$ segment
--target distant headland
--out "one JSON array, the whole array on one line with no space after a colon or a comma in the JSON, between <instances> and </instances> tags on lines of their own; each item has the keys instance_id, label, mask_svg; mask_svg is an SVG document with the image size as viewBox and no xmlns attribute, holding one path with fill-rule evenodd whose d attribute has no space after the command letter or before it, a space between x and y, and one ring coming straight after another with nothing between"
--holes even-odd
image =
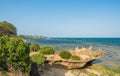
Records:
<instances>
[{"instance_id":1,"label":"distant headland","mask_svg":"<svg viewBox=\"0 0 120 76\"><path fill-rule=\"evenodd\" d=\"M40 35L19 35L20 38L27 39L36 39L43 38L47 38L47 37Z\"/></svg>"}]
</instances>

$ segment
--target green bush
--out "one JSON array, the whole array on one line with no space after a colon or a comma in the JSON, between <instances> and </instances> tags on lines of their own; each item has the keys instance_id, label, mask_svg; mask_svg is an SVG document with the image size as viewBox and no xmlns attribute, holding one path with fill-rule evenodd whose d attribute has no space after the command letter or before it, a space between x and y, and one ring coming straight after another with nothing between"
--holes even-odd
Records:
<instances>
[{"instance_id":1,"label":"green bush","mask_svg":"<svg viewBox=\"0 0 120 76\"><path fill-rule=\"evenodd\" d=\"M30 53L28 44L21 39L19 38L9 38L11 39L7 42L6 46L8 53L7 64L9 64L8 67L12 67L11 66L15 69L17 69L15 70L19 69L24 72L30 72L30 64L31 66L29 54Z\"/></svg>"},{"instance_id":2,"label":"green bush","mask_svg":"<svg viewBox=\"0 0 120 76\"><path fill-rule=\"evenodd\" d=\"M10 38L8 36L4 36L0 37L0 66L3 70L5 67L5 70L8 70L10 68L14 68L8 71L13 72L13 70L21 70L23 72L30 72L30 68L31 70L30 65L31 65L29 55L29 48L28 44L21 39L19 38Z\"/></svg>"},{"instance_id":3,"label":"green bush","mask_svg":"<svg viewBox=\"0 0 120 76\"><path fill-rule=\"evenodd\" d=\"M7 69L7 62L6 64L8 55L7 51L6 44L9 40L8 36L3 36L1 37L0 38L0 70L2 68L3 69Z\"/></svg>"},{"instance_id":4,"label":"green bush","mask_svg":"<svg viewBox=\"0 0 120 76\"><path fill-rule=\"evenodd\" d=\"M30 51L35 52L36 52L40 49L40 45L36 42L34 42L30 44Z\"/></svg>"},{"instance_id":5,"label":"green bush","mask_svg":"<svg viewBox=\"0 0 120 76\"><path fill-rule=\"evenodd\" d=\"M69 51L62 50L59 54L60 57L64 59L70 59L72 55L71 54Z\"/></svg>"},{"instance_id":6,"label":"green bush","mask_svg":"<svg viewBox=\"0 0 120 76\"><path fill-rule=\"evenodd\" d=\"M80 60L80 57L75 55L74 55L70 58L73 60Z\"/></svg>"},{"instance_id":7,"label":"green bush","mask_svg":"<svg viewBox=\"0 0 120 76\"><path fill-rule=\"evenodd\" d=\"M47 55L54 54L55 51L53 47L47 46L42 47L39 51L41 53L39 54Z\"/></svg>"},{"instance_id":8,"label":"green bush","mask_svg":"<svg viewBox=\"0 0 120 76\"><path fill-rule=\"evenodd\" d=\"M40 65L44 63L45 61L45 57L43 55L37 54L35 54L31 56L31 58L32 62L36 63Z\"/></svg>"}]
</instances>

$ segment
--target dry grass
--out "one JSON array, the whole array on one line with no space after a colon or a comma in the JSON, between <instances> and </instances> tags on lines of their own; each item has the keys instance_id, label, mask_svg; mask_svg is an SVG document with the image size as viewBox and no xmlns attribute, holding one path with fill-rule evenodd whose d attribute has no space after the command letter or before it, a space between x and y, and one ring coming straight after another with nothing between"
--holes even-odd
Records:
<instances>
[{"instance_id":1,"label":"dry grass","mask_svg":"<svg viewBox=\"0 0 120 76\"><path fill-rule=\"evenodd\" d=\"M27 73L17 72L13 73L2 71L0 71L0 76L29 76L29 74Z\"/></svg>"}]
</instances>

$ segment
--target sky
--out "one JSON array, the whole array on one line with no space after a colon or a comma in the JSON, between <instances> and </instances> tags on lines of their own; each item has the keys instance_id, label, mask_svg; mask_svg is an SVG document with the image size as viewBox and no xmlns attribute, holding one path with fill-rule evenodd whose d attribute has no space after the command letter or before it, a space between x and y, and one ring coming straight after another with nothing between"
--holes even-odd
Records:
<instances>
[{"instance_id":1,"label":"sky","mask_svg":"<svg viewBox=\"0 0 120 76\"><path fill-rule=\"evenodd\" d=\"M17 28L17 32L18 34L29 35L43 35L49 37L120 37L120 0L0 0L0 21L6 21L12 23Z\"/></svg>"}]
</instances>

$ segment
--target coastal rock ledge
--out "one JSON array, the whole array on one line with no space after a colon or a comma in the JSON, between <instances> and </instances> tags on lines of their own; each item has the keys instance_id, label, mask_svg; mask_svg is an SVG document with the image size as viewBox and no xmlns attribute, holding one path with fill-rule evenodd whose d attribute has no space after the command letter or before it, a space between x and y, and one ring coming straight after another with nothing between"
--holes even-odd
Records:
<instances>
[{"instance_id":1,"label":"coastal rock ledge","mask_svg":"<svg viewBox=\"0 0 120 76\"><path fill-rule=\"evenodd\" d=\"M69 50L69 52L73 55L79 56L80 58L80 60L65 59L62 58L58 55L60 54L49 55L45 55L46 59L47 62L51 65L55 64L59 64L64 66L68 68L69 69L77 68L75 69L80 68L81 68L93 61L103 56L104 52L103 54L103 50L99 49L95 51L94 51L92 46L88 47L90 48L79 48L77 47L73 50Z\"/></svg>"}]
</instances>

